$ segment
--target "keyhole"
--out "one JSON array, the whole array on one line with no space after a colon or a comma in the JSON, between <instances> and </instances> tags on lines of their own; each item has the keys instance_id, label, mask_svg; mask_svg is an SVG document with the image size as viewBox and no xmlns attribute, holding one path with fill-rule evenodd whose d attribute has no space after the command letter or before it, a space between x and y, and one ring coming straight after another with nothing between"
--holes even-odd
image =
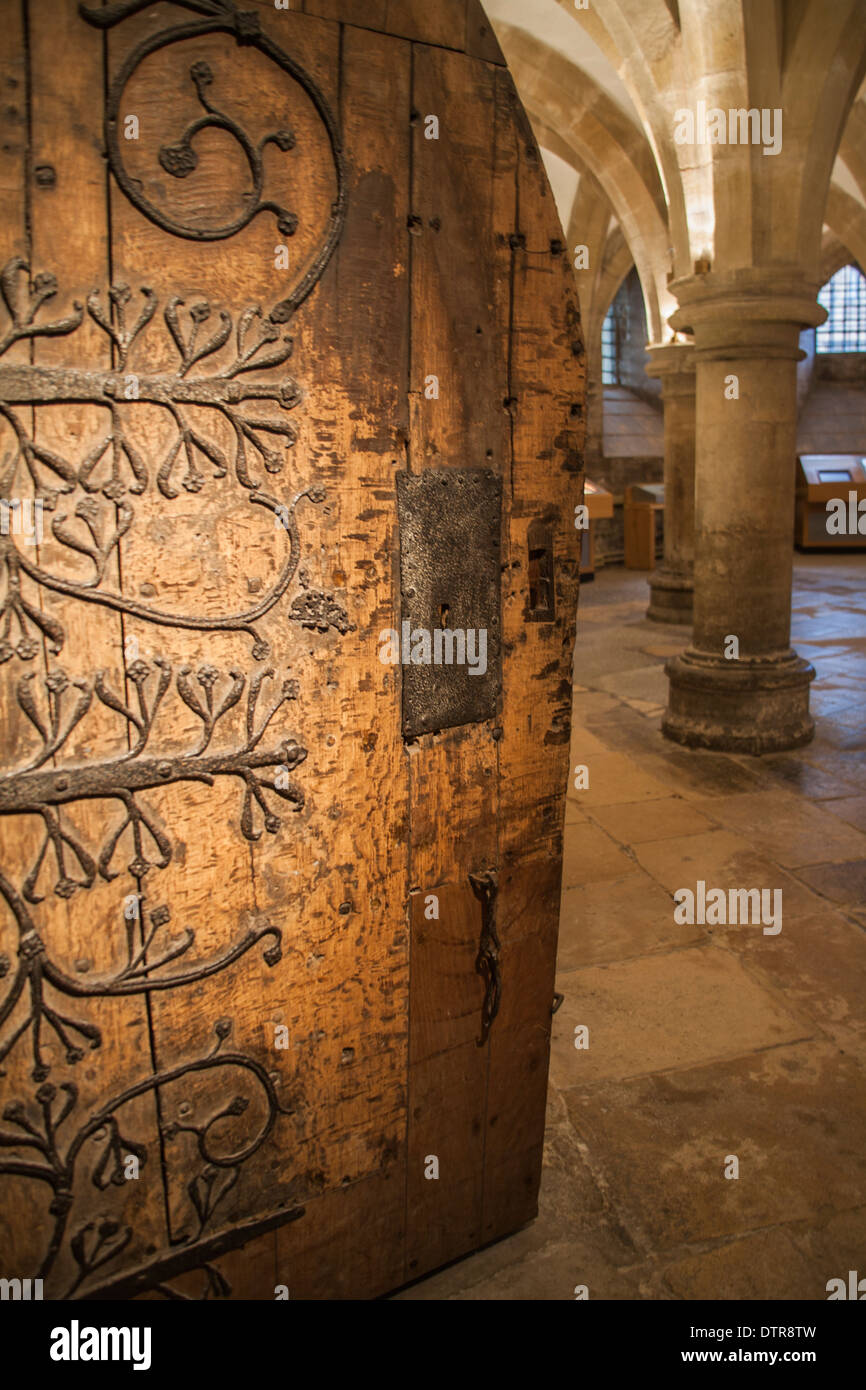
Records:
<instances>
[{"instance_id":1,"label":"keyhole","mask_svg":"<svg viewBox=\"0 0 866 1390\"><path fill-rule=\"evenodd\" d=\"M447 628L447 622L450 609L449 604L441 604L439 612L440 628L444 629Z\"/></svg>"}]
</instances>

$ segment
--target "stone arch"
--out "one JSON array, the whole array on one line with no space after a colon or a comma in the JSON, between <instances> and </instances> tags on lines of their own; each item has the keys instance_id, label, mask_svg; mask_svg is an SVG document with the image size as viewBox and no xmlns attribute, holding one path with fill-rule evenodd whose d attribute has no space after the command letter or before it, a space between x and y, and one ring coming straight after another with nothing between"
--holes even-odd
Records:
<instances>
[{"instance_id":1,"label":"stone arch","mask_svg":"<svg viewBox=\"0 0 866 1390\"><path fill-rule=\"evenodd\" d=\"M866 201L866 102L858 98L852 105L839 148L839 154L849 170L860 192L862 198Z\"/></svg>"},{"instance_id":2,"label":"stone arch","mask_svg":"<svg viewBox=\"0 0 866 1390\"><path fill-rule=\"evenodd\" d=\"M597 323L599 332L612 303L634 264L630 249L620 229L617 225L609 234L606 246L601 278L598 285L591 328Z\"/></svg>"},{"instance_id":3,"label":"stone arch","mask_svg":"<svg viewBox=\"0 0 866 1390\"><path fill-rule=\"evenodd\" d=\"M861 267L866 265L866 207L836 184L832 184L828 194L824 220L849 254L841 264L846 264L853 258ZM823 245L820 259L823 274ZM825 284L828 277L822 279L821 284Z\"/></svg>"},{"instance_id":4,"label":"stone arch","mask_svg":"<svg viewBox=\"0 0 866 1390\"><path fill-rule=\"evenodd\" d=\"M745 5L742 0L681 0L675 8L660 0L606 0L603 15L594 10L576 12L565 0L558 0L598 43L626 86L645 125L665 189L678 278L691 273L695 258L709 250L715 270L782 262L816 273L822 235L815 189L829 188L833 161L866 69L866 8L857 0L835 0L830 8L820 0L803 0L796 6ZM699 98L722 108L781 107L785 113L782 151L769 158L752 146L704 146L700 149L675 145L673 115L677 108L692 106ZM862 186L866 179L866 158L843 155ZM853 133L862 149L866 113L853 111Z\"/></svg>"},{"instance_id":5,"label":"stone arch","mask_svg":"<svg viewBox=\"0 0 866 1390\"><path fill-rule=\"evenodd\" d=\"M682 176L670 116L670 97L673 92L676 107L685 105L689 96L688 82L683 79L682 42L679 9L673 10L666 0L638 0L634 5L625 0L606 0L602 11L598 5L576 12L570 0L557 0L575 22L580 23L610 63L626 87L643 124L645 137L654 156L668 211L669 234L677 273L683 273L683 267L691 268L689 228Z\"/></svg>"},{"instance_id":6,"label":"stone arch","mask_svg":"<svg viewBox=\"0 0 866 1390\"><path fill-rule=\"evenodd\" d=\"M830 229L826 229L822 242L819 279L822 287L840 269L846 265L852 263L852 254L849 249Z\"/></svg>"},{"instance_id":7,"label":"stone arch","mask_svg":"<svg viewBox=\"0 0 866 1390\"><path fill-rule=\"evenodd\" d=\"M779 258L786 256L804 266L817 268L821 241L820 189L830 187L833 165L866 70L866 8L857 0L835 0L830 8L811 1L805 9L784 73L783 94L784 105L796 112L795 130L806 142L806 157L798 162L794 207L774 210L774 252ZM854 138L862 134L862 124L855 112Z\"/></svg>"},{"instance_id":8,"label":"stone arch","mask_svg":"<svg viewBox=\"0 0 866 1390\"><path fill-rule=\"evenodd\" d=\"M548 46L513 25L498 26L498 36L522 99L534 126L557 132L559 153L564 145L593 173L607 195L632 250L645 296L648 327L653 338L660 338L674 302L667 287L669 237L666 222L658 208L662 195L650 150L641 132L588 76Z\"/></svg>"}]
</instances>

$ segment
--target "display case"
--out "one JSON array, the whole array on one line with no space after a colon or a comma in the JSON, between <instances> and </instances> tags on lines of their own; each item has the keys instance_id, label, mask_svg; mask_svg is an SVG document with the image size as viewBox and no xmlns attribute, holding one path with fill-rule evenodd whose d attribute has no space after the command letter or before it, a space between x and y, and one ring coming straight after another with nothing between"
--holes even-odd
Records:
<instances>
[{"instance_id":1,"label":"display case","mask_svg":"<svg viewBox=\"0 0 866 1390\"><path fill-rule=\"evenodd\" d=\"M866 549L866 460L859 455L801 455L797 461L795 527L795 544L800 549L834 548L843 549Z\"/></svg>"},{"instance_id":2,"label":"display case","mask_svg":"<svg viewBox=\"0 0 866 1390\"><path fill-rule=\"evenodd\" d=\"M595 523L599 520L613 518L614 502L613 495L599 483L594 482L587 478L585 482L584 499L589 518L589 524L582 534L580 565L580 576L583 581L594 578L595 569L594 546L594 533Z\"/></svg>"},{"instance_id":3,"label":"display case","mask_svg":"<svg viewBox=\"0 0 866 1390\"><path fill-rule=\"evenodd\" d=\"M663 484L632 484L626 488L624 526L625 566L630 569L652 570L655 566L656 552L659 546L661 529L663 525L664 499L665 489Z\"/></svg>"}]
</instances>

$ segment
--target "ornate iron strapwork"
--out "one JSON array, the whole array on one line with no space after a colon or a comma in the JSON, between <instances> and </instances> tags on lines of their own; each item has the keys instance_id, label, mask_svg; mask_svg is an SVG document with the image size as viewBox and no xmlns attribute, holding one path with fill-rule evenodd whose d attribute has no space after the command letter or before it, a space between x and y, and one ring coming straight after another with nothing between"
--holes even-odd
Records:
<instances>
[{"instance_id":1,"label":"ornate iron strapwork","mask_svg":"<svg viewBox=\"0 0 866 1390\"><path fill-rule=\"evenodd\" d=\"M348 614L332 595L312 590L300 564L297 507L325 501L324 488L311 483L286 496L272 491L298 435L290 416L304 396L297 379L282 371L292 354L291 318L319 281L335 248L346 215L343 158L334 116L314 80L262 32L258 19L225 0L174 0L198 18L154 33L129 54L111 85L105 107L105 150L116 182L131 204L166 233L199 242L231 238L260 214L274 214L280 235L294 236L300 214L266 197L263 151L270 144L295 158L297 137L286 127L256 143L227 111L233 74L198 59L189 72L203 114L155 154L154 180L187 178L197 170L196 136L210 127L230 135L242 150L253 185L236 219L187 226L159 206L125 167L117 130L125 87L145 58L183 40L220 32L260 51L304 90L327 134L336 191L319 247L291 290L268 311L253 303L238 312L173 293L161 307L153 289L116 283L52 317L59 281L16 256L0 272L7 323L0 326L0 415L11 443L0 465L0 502L30 493L50 522L53 565L6 527L0 537L0 663L22 663L12 687L19 717L10 727L35 730L36 740L0 778L0 817L37 817L42 838L31 862L0 868L0 897L18 936L17 961L0 952L0 1067L29 1048L34 1092L4 1103L0 1133L0 1174L48 1186L52 1221L37 1277L48 1278L62 1251L75 1276L51 1297L129 1297L147 1289L182 1298L169 1281L192 1269L204 1271L203 1297L228 1297L230 1286L210 1262L232 1247L304 1213L289 1204L243 1225L215 1230L215 1215L288 1107L279 1102L273 1077L255 1057L221 1050L232 1031L231 1019L216 1019L211 1052L144 1075L83 1119L78 1116L79 1088L48 1055L59 1048L69 1069L103 1043L102 1032L74 1002L140 994L184 989L224 971L261 944L263 960L272 969L282 957L280 928L249 913L234 940L198 959L194 927L171 935L172 907L144 887L173 860L172 834L149 805L148 794L171 783L240 783L239 832L251 843L280 831L279 803L298 813L305 795L295 776L308 750L280 725L300 695L299 682L273 665L261 622L299 582L283 621L323 631L349 632ZM249 607L221 614L167 611L111 585L123 545L148 494L167 509L182 495L203 493L227 477L239 504L269 514L286 553ZM190 1224L172 1237L172 1245L132 1269L121 1260L134 1231L110 1216L75 1224L76 1181L105 1192L124 1185L124 1161L154 1162L125 1108L147 1094L156 1101L163 1164L179 1134L190 1135L202 1167L186 1183ZM119 683L104 671L76 672L64 623L33 593L64 598L166 629L247 635L255 665L249 670L126 655ZM66 900L121 876L130 876L116 914L126 959L111 977L96 978L88 960L64 967L38 914L49 893ZM75 337L89 318L111 346L112 370L13 364L5 356L16 343ZM165 1087L204 1072L226 1092L208 1120L197 1123L164 1123L159 1098ZM33 417L74 403L103 410L106 425L78 457L74 442L48 448ZM75 761L72 736L99 712L115 717L127 751L105 760ZM136 354L160 311L177 366L159 375L136 370ZM84 803L119 809L99 844L88 844L67 813ZM78 7L85 23L106 31L155 1L120 0L100 8ZM210 1133L217 1123L242 1116L255 1103L236 1151L224 1155ZM160 752L160 738L185 710L197 732L182 752ZM140 407L165 413L169 441L156 456ZM85 556L90 573L73 579L63 556Z\"/></svg>"},{"instance_id":2,"label":"ornate iron strapwork","mask_svg":"<svg viewBox=\"0 0 866 1390\"><path fill-rule=\"evenodd\" d=\"M314 259L294 289L276 308L280 323L291 316L318 283L338 241L344 221L346 200L344 159L334 114L311 76L262 31L258 13L238 10L231 0L173 0L179 7L195 12L203 18L153 34L130 52L110 87L105 113L105 138L110 167L125 196L154 223L171 234L199 241L221 240L233 236L263 211L274 214L281 235L292 237L298 228L298 214L264 198L263 149L272 143L285 152L296 148L295 134L289 128L272 132L255 146L240 124L218 110L208 91L217 81L208 63L199 60L189 72L204 114L183 131L176 143L160 148L158 156L162 169L176 180L189 177L198 166L194 139L204 128L219 128L233 137L243 153L253 182L244 211L232 220L203 225L179 221L147 197L139 182L128 174L123 158L120 136L122 97L133 74L145 59L165 46L202 35L222 32L261 52L304 89L327 133L336 179L336 191L323 240ZM108 30L128 17L152 6L158 0L120 0L100 8L80 4L80 12L87 23Z\"/></svg>"}]
</instances>

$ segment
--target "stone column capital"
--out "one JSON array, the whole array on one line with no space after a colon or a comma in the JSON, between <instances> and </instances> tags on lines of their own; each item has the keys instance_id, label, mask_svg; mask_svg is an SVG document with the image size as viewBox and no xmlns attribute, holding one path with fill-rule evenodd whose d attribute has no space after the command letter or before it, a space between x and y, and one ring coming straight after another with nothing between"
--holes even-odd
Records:
<instances>
[{"instance_id":1,"label":"stone column capital","mask_svg":"<svg viewBox=\"0 0 866 1390\"><path fill-rule=\"evenodd\" d=\"M773 267L747 267L725 272L712 272L671 281L670 288L680 306L668 320L673 329L694 334L696 360L743 360L751 358L800 360L799 335L804 329L817 326L826 320L826 310L816 302L820 285L804 276L796 267L777 266Z\"/></svg>"},{"instance_id":2,"label":"stone column capital","mask_svg":"<svg viewBox=\"0 0 866 1390\"><path fill-rule=\"evenodd\" d=\"M664 344L650 344L646 349L649 361L645 369L648 376L661 379L664 399L669 399L674 396L694 396L696 388L696 367L694 343L669 342Z\"/></svg>"}]
</instances>

